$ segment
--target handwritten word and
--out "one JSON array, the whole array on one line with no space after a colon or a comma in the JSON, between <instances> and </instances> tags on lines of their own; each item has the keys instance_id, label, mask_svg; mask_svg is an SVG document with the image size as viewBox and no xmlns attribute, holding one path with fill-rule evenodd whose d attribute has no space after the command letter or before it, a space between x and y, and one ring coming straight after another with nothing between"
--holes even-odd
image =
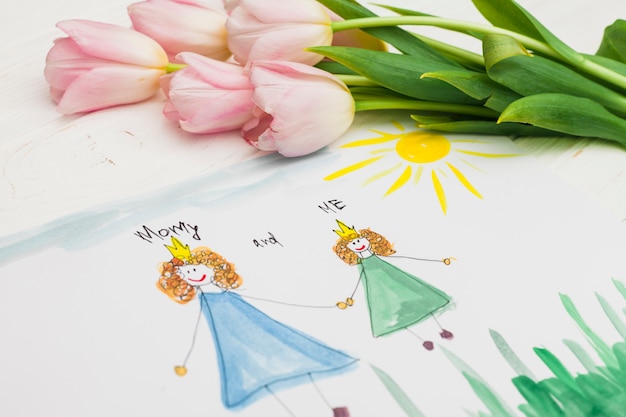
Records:
<instances>
[{"instance_id":1,"label":"handwritten word and","mask_svg":"<svg viewBox=\"0 0 626 417\"><path fill-rule=\"evenodd\" d=\"M199 233L199 226L181 221L177 224L155 230L145 225L141 226L143 230L139 230L133 233L133 234L149 243L153 243L153 240L164 240L170 236L174 235L183 237L186 236L190 236L195 240L201 240Z\"/></svg>"},{"instance_id":2,"label":"handwritten word and","mask_svg":"<svg viewBox=\"0 0 626 417\"><path fill-rule=\"evenodd\" d=\"M253 239L252 243L257 247L266 247L272 245L278 245L282 247L284 246L276 239L276 238L273 233L269 232L268 233L268 238L260 239Z\"/></svg>"},{"instance_id":3,"label":"handwritten word and","mask_svg":"<svg viewBox=\"0 0 626 417\"><path fill-rule=\"evenodd\" d=\"M343 210L346 206L343 202L336 199L333 199L325 201L320 205L318 205L319 208L326 213L337 213L338 211Z\"/></svg>"}]
</instances>

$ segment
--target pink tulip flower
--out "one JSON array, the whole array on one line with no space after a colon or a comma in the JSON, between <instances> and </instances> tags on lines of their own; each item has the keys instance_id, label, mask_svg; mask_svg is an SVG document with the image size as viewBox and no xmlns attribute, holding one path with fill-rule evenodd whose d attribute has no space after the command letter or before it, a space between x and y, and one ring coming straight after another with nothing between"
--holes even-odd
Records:
<instances>
[{"instance_id":1,"label":"pink tulip flower","mask_svg":"<svg viewBox=\"0 0 626 417\"><path fill-rule=\"evenodd\" d=\"M215 5L189 0L148 0L132 4L127 8L135 30L147 35L157 41L166 51L171 61L179 52L193 52L219 60L225 60L232 56L227 46L225 22L227 15L222 3L215 1Z\"/></svg>"},{"instance_id":2,"label":"pink tulip flower","mask_svg":"<svg viewBox=\"0 0 626 417\"><path fill-rule=\"evenodd\" d=\"M159 89L159 77L166 73L168 62L166 53L155 41L144 35L133 30L103 23L80 20L61 21L56 25L70 37L58 38L47 55L44 75L49 84L52 97L57 104L57 110L64 114L92 111L118 105L142 101L154 95Z\"/></svg>"},{"instance_id":3,"label":"pink tulip flower","mask_svg":"<svg viewBox=\"0 0 626 417\"><path fill-rule=\"evenodd\" d=\"M192 53L182 53L177 57L188 66L174 73L165 80L164 89L169 99L164 109L164 115L171 120L178 121L183 130L194 133L217 133L241 128L252 116L254 105L251 99L253 87L243 67L238 65L215 60Z\"/></svg>"},{"instance_id":4,"label":"pink tulip flower","mask_svg":"<svg viewBox=\"0 0 626 417\"><path fill-rule=\"evenodd\" d=\"M331 44L332 38L331 20L325 8L315 0L266 0L262 1L254 0L232 0L227 7L230 13L226 23L226 27L228 34L228 45L236 60L242 64L257 60L281 60L298 62L313 65L323 59L321 55L305 51L305 48L315 46L327 46Z\"/></svg>"},{"instance_id":5,"label":"pink tulip flower","mask_svg":"<svg viewBox=\"0 0 626 417\"><path fill-rule=\"evenodd\" d=\"M350 126L354 118L355 108L354 101L346 85L331 74L308 65L292 62L256 61L251 64L250 79L254 87L252 98L256 106L253 112L254 117L243 126L242 135L247 141L261 150L276 151L285 156L301 156L314 152L339 138Z\"/></svg>"}]
</instances>

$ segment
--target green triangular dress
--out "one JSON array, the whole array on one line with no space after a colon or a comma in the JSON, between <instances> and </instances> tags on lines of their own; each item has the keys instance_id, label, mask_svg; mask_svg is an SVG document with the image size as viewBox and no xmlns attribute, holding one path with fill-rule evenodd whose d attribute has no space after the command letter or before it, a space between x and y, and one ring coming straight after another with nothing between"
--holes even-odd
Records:
<instances>
[{"instance_id":1,"label":"green triangular dress","mask_svg":"<svg viewBox=\"0 0 626 417\"><path fill-rule=\"evenodd\" d=\"M405 328L427 318L436 311L441 309L450 303L452 297L415 276L407 273L374 255L359 259L358 268L365 289L370 316L372 332L375 337L385 335Z\"/></svg>"}]
</instances>

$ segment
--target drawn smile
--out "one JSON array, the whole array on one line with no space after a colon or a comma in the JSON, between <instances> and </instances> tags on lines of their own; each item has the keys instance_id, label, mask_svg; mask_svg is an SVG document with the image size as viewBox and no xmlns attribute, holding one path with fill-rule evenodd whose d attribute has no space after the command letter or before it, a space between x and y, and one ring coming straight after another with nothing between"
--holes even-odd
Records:
<instances>
[{"instance_id":1,"label":"drawn smile","mask_svg":"<svg viewBox=\"0 0 626 417\"><path fill-rule=\"evenodd\" d=\"M189 281L197 282L201 282L205 280L206 278L206 274L204 274L200 279L196 279L188 278Z\"/></svg>"},{"instance_id":2,"label":"drawn smile","mask_svg":"<svg viewBox=\"0 0 626 417\"><path fill-rule=\"evenodd\" d=\"M356 248L357 251L361 251L365 249L367 247L364 245L360 246L362 247Z\"/></svg>"}]
</instances>

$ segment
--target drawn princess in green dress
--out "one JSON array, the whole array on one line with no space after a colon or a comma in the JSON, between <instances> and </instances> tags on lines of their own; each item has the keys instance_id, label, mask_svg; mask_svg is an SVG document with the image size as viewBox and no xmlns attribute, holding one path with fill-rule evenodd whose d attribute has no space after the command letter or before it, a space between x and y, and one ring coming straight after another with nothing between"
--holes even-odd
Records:
<instances>
[{"instance_id":1,"label":"drawn princess in green dress","mask_svg":"<svg viewBox=\"0 0 626 417\"><path fill-rule=\"evenodd\" d=\"M351 296L344 301L338 302L337 307L344 309L354 304L353 298L359 283L363 282L369 311L372 331L374 337L386 335L405 329L416 335L408 327L431 317L437 321L434 314L450 305L451 297L442 291L382 259L395 253L391 243L383 236L368 229L357 231L338 220L339 230L334 230L340 237L333 249L340 259L350 265L357 265L359 272L359 280ZM453 338L453 333L440 327L440 337L448 340ZM419 260L441 262L447 266L451 263L450 257L440 260L409 258ZM423 346L429 351L435 347L431 340L423 340Z\"/></svg>"}]
</instances>

